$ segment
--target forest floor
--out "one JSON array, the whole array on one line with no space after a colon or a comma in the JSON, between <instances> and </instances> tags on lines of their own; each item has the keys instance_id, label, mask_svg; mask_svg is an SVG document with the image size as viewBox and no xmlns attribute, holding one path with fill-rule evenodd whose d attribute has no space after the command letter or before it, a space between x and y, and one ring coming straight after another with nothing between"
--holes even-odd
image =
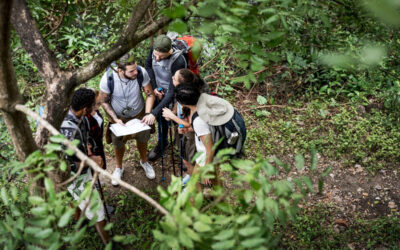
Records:
<instances>
[{"instance_id":1,"label":"forest floor","mask_svg":"<svg viewBox=\"0 0 400 250\"><path fill-rule=\"evenodd\" d=\"M343 247L353 249L361 247L390 247L400 244L398 239L385 244L383 239L370 242L369 237L375 237L376 231L385 228L399 232L399 225L386 225L386 221L374 224L377 219L400 217L400 172L395 159L380 158L375 155L367 154L357 161L352 160L355 153L360 154L367 149L362 147L364 140L358 141L359 147L351 148L354 140L361 140L357 136L344 142L351 145L346 149L324 146L342 142L343 138L332 136L331 131L338 133L342 127L334 129L334 125L359 126L350 122L346 125L346 119L362 121L367 114L361 113L359 118L352 116L351 108L344 107L340 104L320 106L302 102L290 104L291 108L287 108L288 104L275 105L273 109L263 110L257 102L257 90L245 93L237 91L233 104L245 116L248 132L246 151L248 159L271 158L277 157L286 163L293 165L296 153L302 153L309 160L309 144L304 145L297 140L311 140L322 147L317 154L319 172L331 166L331 172L325 177L323 193L311 193L303 204L299 222L291 224L291 230L283 234L282 246L291 248L328 247ZM158 216L150 206L124 189L112 186L109 181L105 181L105 191L108 202L118 208L112 218L117 230L128 230L122 226L129 224L125 220L130 220L131 230L134 245L150 244L145 239L151 239L151 229L154 229ZM124 160L125 171L122 179L158 199L157 186L167 187L173 172L171 160L171 147L168 147L164 161L166 180L162 181L161 159L152 163L157 177L153 180L148 180L139 164L139 156L133 142L130 142ZM115 167L111 145L106 145L108 170L111 174ZM290 179L307 173L307 168L299 171L295 169L288 173L281 173L279 178ZM179 176L178 152L175 152L175 161L176 175ZM151 139L149 149L155 144L154 134ZM331 129L326 128L324 121L332 125ZM366 132L369 136L374 133L366 128ZM375 130L372 124L367 124L371 130ZM307 235L298 235L300 231L308 233ZM131 211L139 206L141 211ZM339 154L331 153L338 148ZM226 182L226 187L231 188L230 184ZM343 116L347 111L350 116ZM323 126L316 129L316 124ZM364 235L355 237L359 233Z\"/></svg>"}]
</instances>

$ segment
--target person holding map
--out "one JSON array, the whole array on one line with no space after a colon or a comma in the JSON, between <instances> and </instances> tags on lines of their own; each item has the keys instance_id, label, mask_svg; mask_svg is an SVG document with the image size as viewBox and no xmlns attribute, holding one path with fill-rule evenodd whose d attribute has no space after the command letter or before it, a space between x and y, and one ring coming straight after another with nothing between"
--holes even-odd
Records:
<instances>
[{"instance_id":1,"label":"person holding map","mask_svg":"<svg viewBox=\"0 0 400 250\"><path fill-rule=\"evenodd\" d=\"M102 107L111 119L111 123L115 123L126 127L126 123L133 119L140 119L142 123L149 125L154 126L155 116L151 113L155 100L153 91L148 74L145 69L137 64L134 57L128 53L116 62L116 71L111 68L102 76L100 83L100 97L102 101ZM116 163L116 167L113 173L114 177L121 179L124 171L122 164L123 158L125 151L125 144L127 140L136 138L137 146L140 156L140 164L144 170L147 178L151 179L155 179L155 173L153 168L149 163L147 157L147 144L150 137L150 130L145 130L129 135L118 137L107 128L106 141L111 141L114 148ZM142 93L142 88L147 97L145 102ZM111 181L112 185L117 186L117 182Z\"/></svg>"}]
</instances>

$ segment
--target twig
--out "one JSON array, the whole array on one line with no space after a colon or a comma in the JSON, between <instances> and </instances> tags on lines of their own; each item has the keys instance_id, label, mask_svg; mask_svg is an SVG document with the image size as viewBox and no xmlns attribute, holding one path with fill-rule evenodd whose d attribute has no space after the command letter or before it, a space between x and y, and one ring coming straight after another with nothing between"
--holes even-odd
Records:
<instances>
[{"instance_id":1,"label":"twig","mask_svg":"<svg viewBox=\"0 0 400 250\"><path fill-rule=\"evenodd\" d=\"M264 105L256 107L243 110L245 112L250 111L255 109L272 108L289 108L293 110L298 111L306 110L306 108L294 108L289 106L283 105Z\"/></svg>"},{"instance_id":2,"label":"twig","mask_svg":"<svg viewBox=\"0 0 400 250\"><path fill-rule=\"evenodd\" d=\"M61 187L71 182L78 177L81 173L84 167L85 163L85 161L82 161L76 174L71 177L65 181L61 183L56 185L57 187Z\"/></svg>"},{"instance_id":3,"label":"twig","mask_svg":"<svg viewBox=\"0 0 400 250\"><path fill-rule=\"evenodd\" d=\"M253 83L253 85L249 92L246 96L246 99L248 99L252 91L256 85L256 83Z\"/></svg>"},{"instance_id":4,"label":"twig","mask_svg":"<svg viewBox=\"0 0 400 250\"><path fill-rule=\"evenodd\" d=\"M165 215L169 215L174 218L168 211L157 202L145 193L133 186L113 176L109 173L100 167L91 159L87 156L75 146L69 140L65 139L66 140L62 143L70 149L74 150L78 158L82 161L86 161L89 166L95 171L99 172L104 176L108 178L117 182L121 186L125 188L134 193L145 200L153 206L163 214ZM36 113L31 110L25 106L20 104L15 105L15 109L38 120L40 124L51 132L52 135L57 135L61 133L56 129L50 124Z\"/></svg>"},{"instance_id":5,"label":"twig","mask_svg":"<svg viewBox=\"0 0 400 250\"><path fill-rule=\"evenodd\" d=\"M228 194L227 192L225 193L221 196L219 197L211 203L209 204L201 210L201 213L203 213L209 209L214 206L221 201L225 199Z\"/></svg>"},{"instance_id":6,"label":"twig","mask_svg":"<svg viewBox=\"0 0 400 250\"><path fill-rule=\"evenodd\" d=\"M66 6L65 6L63 14L62 12L61 20L59 22L50 32L43 36L44 40L45 39L50 35L56 31L61 25L64 19L64 17L67 11L68 7L68 0L66 2Z\"/></svg>"},{"instance_id":7,"label":"twig","mask_svg":"<svg viewBox=\"0 0 400 250\"><path fill-rule=\"evenodd\" d=\"M233 43L231 42L229 42L225 45L224 45L214 57L200 67L200 71L201 70L207 66L221 54L224 48L225 48L231 44Z\"/></svg>"}]
</instances>

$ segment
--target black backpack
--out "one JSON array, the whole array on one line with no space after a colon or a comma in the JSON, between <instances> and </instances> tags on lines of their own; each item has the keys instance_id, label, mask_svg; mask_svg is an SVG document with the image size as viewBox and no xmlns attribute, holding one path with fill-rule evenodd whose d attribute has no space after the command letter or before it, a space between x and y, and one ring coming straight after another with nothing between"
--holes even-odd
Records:
<instances>
[{"instance_id":1,"label":"black backpack","mask_svg":"<svg viewBox=\"0 0 400 250\"><path fill-rule=\"evenodd\" d=\"M244 121L242 117L238 111L234 108L234 113L232 118L226 123L222 125L215 126L208 124L210 128L212 139L214 144L218 142L223 138L221 142L216 149L215 152L216 153L220 150L226 148L231 148L235 149L234 157L239 157L243 152L243 147L246 137L246 129ZM198 115L196 111L192 117L191 124L193 128L193 122Z\"/></svg>"},{"instance_id":2,"label":"black backpack","mask_svg":"<svg viewBox=\"0 0 400 250\"><path fill-rule=\"evenodd\" d=\"M117 66L114 64L110 64L112 65L108 67L106 72L107 74L107 85L110 91L110 101L112 96L114 89L114 82L113 71L115 70L112 68ZM140 89L142 89L142 84L144 79L142 70L140 66L137 66L138 73L137 78L137 79Z\"/></svg>"}]
</instances>

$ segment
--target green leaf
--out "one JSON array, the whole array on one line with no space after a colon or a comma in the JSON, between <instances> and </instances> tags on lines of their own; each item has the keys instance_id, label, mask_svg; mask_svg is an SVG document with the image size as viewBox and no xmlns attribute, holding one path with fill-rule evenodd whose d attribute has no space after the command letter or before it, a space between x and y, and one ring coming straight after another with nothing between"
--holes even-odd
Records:
<instances>
[{"instance_id":1,"label":"green leaf","mask_svg":"<svg viewBox=\"0 0 400 250\"><path fill-rule=\"evenodd\" d=\"M327 169L325 169L321 175L321 177L325 177L331 172L332 168L330 165Z\"/></svg>"},{"instance_id":2,"label":"green leaf","mask_svg":"<svg viewBox=\"0 0 400 250\"><path fill-rule=\"evenodd\" d=\"M31 213L34 215L39 217L40 216L48 215L47 214L48 211L46 207L35 207L31 209Z\"/></svg>"},{"instance_id":3,"label":"green leaf","mask_svg":"<svg viewBox=\"0 0 400 250\"><path fill-rule=\"evenodd\" d=\"M74 214L74 210L73 209L69 209L61 216L57 225L59 226L57 227L61 227L61 228L66 226L70 220L73 214Z\"/></svg>"},{"instance_id":4,"label":"green leaf","mask_svg":"<svg viewBox=\"0 0 400 250\"><path fill-rule=\"evenodd\" d=\"M277 216L279 212L279 208L278 204L275 200L271 198L267 198L266 200L265 198L265 208L269 211L275 216Z\"/></svg>"},{"instance_id":5,"label":"green leaf","mask_svg":"<svg viewBox=\"0 0 400 250\"><path fill-rule=\"evenodd\" d=\"M235 27L230 25L221 25L220 28L221 26L222 30L233 33L240 33L241 31Z\"/></svg>"},{"instance_id":6,"label":"green leaf","mask_svg":"<svg viewBox=\"0 0 400 250\"><path fill-rule=\"evenodd\" d=\"M261 228L259 227L245 227L247 228L243 228L239 230L239 234L242 236L246 237L252 235L253 235L260 232Z\"/></svg>"},{"instance_id":7,"label":"green leaf","mask_svg":"<svg viewBox=\"0 0 400 250\"><path fill-rule=\"evenodd\" d=\"M253 192L252 191L247 189L244 193L243 196L245 200L246 203L249 204L250 204L251 201L253 196Z\"/></svg>"},{"instance_id":8,"label":"green leaf","mask_svg":"<svg viewBox=\"0 0 400 250\"><path fill-rule=\"evenodd\" d=\"M257 98L257 102L261 105L263 105L267 103L267 99L264 97L260 95L258 95Z\"/></svg>"},{"instance_id":9,"label":"green leaf","mask_svg":"<svg viewBox=\"0 0 400 250\"><path fill-rule=\"evenodd\" d=\"M45 203L44 199L38 196L30 196L28 199L31 204L34 205L39 205L43 203L44 201Z\"/></svg>"},{"instance_id":10,"label":"green leaf","mask_svg":"<svg viewBox=\"0 0 400 250\"><path fill-rule=\"evenodd\" d=\"M271 164L266 160L264 160L261 166L264 171L269 177L275 175L279 174L278 170Z\"/></svg>"},{"instance_id":11,"label":"green leaf","mask_svg":"<svg viewBox=\"0 0 400 250\"><path fill-rule=\"evenodd\" d=\"M1 190L1 196L3 203L7 206L9 206L9 196L5 187L2 187Z\"/></svg>"},{"instance_id":12,"label":"green leaf","mask_svg":"<svg viewBox=\"0 0 400 250\"><path fill-rule=\"evenodd\" d=\"M268 25L279 20L280 19L279 15L274 15L270 17L262 24L267 25Z\"/></svg>"},{"instance_id":13,"label":"green leaf","mask_svg":"<svg viewBox=\"0 0 400 250\"><path fill-rule=\"evenodd\" d=\"M185 228L184 230L186 235L190 237L192 240L200 242L198 241L201 241L201 238L200 237L196 232L189 228Z\"/></svg>"},{"instance_id":14,"label":"green leaf","mask_svg":"<svg viewBox=\"0 0 400 250\"><path fill-rule=\"evenodd\" d=\"M48 144L44 146L46 150L46 152L49 152L50 153L54 151L62 151L62 145L58 144Z\"/></svg>"},{"instance_id":15,"label":"green leaf","mask_svg":"<svg viewBox=\"0 0 400 250\"><path fill-rule=\"evenodd\" d=\"M311 179L307 176L302 176L301 178L307 187L310 192L314 191L313 190L313 185Z\"/></svg>"},{"instance_id":16,"label":"green leaf","mask_svg":"<svg viewBox=\"0 0 400 250\"><path fill-rule=\"evenodd\" d=\"M62 143L66 140L67 140L65 136L62 134L57 134L59 135L55 135L49 138L51 142L58 143Z\"/></svg>"},{"instance_id":17,"label":"green leaf","mask_svg":"<svg viewBox=\"0 0 400 250\"><path fill-rule=\"evenodd\" d=\"M235 240L229 240L227 241L223 241L216 243L211 246L214 249L233 249L235 245Z\"/></svg>"},{"instance_id":18,"label":"green leaf","mask_svg":"<svg viewBox=\"0 0 400 250\"><path fill-rule=\"evenodd\" d=\"M183 245L186 247L190 248L190 249L194 247L193 241L188 237L187 236L187 235L182 232L180 232L179 235L179 240L182 244Z\"/></svg>"},{"instance_id":19,"label":"green leaf","mask_svg":"<svg viewBox=\"0 0 400 250\"><path fill-rule=\"evenodd\" d=\"M36 238L40 239L44 239L51 235L53 233L53 229L52 228L48 228L43 230L42 230L36 233L35 236Z\"/></svg>"},{"instance_id":20,"label":"green leaf","mask_svg":"<svg viewBox=\"0 0 400 250\"><path fill-rule=\"evenodd\" d=\"M208 3L198 8L198 12L200 16L205 17L209 17L213 16L216 12L218 8L219 7L212 3Z\"/></svg>"},{"instance_id":21,"label":"green leaf","mask_svg":"<svg viewBox=\"0 0 400 250\"><path fill-rule=\"evenodd\" d=\"M61 161L60 166L60 170L64 172L65 170L66 172L67 167L67 163L65 161Z\"/></svg>"},{"instance_id":22,"label":"green leaf","mask_svg":"<svg viewBox=\"0 0 400 250\"><path fill-rule=\"evenodd\" d=\"M265 243L265 239L259 238L254 238L256 239L251 239L242 241L241 244L243 246L247 248L253 248L259 246L264 243Z\"/></svg>"},{"instance_id":23,"label":"green leaf","mask_svg":"<svg viewBox=\"0 0 400 250\"><path fill-rule=\"evenodd\" d=\"M175 31L179 33L185 33L187 30L187 26L188 28L187 24L179 20L175 22L174 22L168 26L171 31Z\"/></svg>"},{"instance_id":24,"label":"green leaf","mask_svg":"<svg viewBox=\"0 0 400 250\"><path fill-rule=\"evenodd\" d=\"M316 170L317 166L317 163L318 159L316 155L316 150L314 146L311 150L311 165L310 167L311 171L312 171Z\"/></svg>"},{"instance_id":25,"label":"green leaf","mask_svg":"<svg viewBox=\"0 0 400 250\"><path fill-rule=\"evenodd\" d=\"M259 213L261 213L262 209L263 210L264 205L264 201L260 196L256 201L256 206Z\"/></svg>"},{"instance_id":26,"label":"green leaf","mask_svg":"<svg viewBox=\"0 0 400 250\"><path fill-rule=\"evenodd\" d=\"M47 193L48 191L49 196L49 200L50 202L54 202L56 200L56 196L54 186L52 182L49 178L45 178L44 182Z\"/></svg>"},{"instance_id":27,"label":"green leaf","mask_svg":"<svg viewBox=\"0 0 400 250\"><path fill-rule=\"evenodd\" d=\"M185 16L186 14L186 9L185 7L181 5L177 5L171 9L166 10L165 14L170 18L173 19L177 18L181 18Z\"/></svg>"},{"instance_id":28,"label":"green leaf","mask_svg":"<svg viewBox=\"0 0 400 250\"><path fill-rule=\"evenodd\" d=\"M199 221L195 222L197 223L193 223L195 224L193 225L195 230L201 233L204 232L206 232L211 231L211 227L210 226Z\"/></svg>"},{"instance_id":29,"label":"green leaf","mask_svg":"<svg viewBox=\"0 0 400 250\"><path fill-rule=\"evenodd\" d=\"M231 229L225 230L222 231L212 238L219 241L227 240L233 237L235 232L235 231L232 227Z\"/></svg>"},{"instance_id":30,"label":"green leaf","mask_svg":"<svg viewBox=\"0 0 400 250\"><path fill-rule=\"evenodd\" d=\"M248 215L242 215L237 218L236 222L239 224L241 224L245 222L249 219L250 219L250 215L246 214Z\"/></svg>"},{"instance_id":31,"label":"green leaf","mask_svg":"<svg viewBox=\"0 0 400 250\"><path fill-rule=\"evenodd\" d=\"M302 155L301 154L297 154L295 158L295 163L296 165L298 170L302 170L304 167L304 159Z\"/></svg>"},{"instance_id":32,"label":"green leaf","mask_svg":"<svg viewBox=\"0 0 400 250\"><path fill-rule=\"evenodd\" d=\"M203 197L202 192L200 192L196 195L195 199L195 203L194 203L196 208L199 208L197 209L201 208L203 201Z\"/></svg>"}]
</instances>

